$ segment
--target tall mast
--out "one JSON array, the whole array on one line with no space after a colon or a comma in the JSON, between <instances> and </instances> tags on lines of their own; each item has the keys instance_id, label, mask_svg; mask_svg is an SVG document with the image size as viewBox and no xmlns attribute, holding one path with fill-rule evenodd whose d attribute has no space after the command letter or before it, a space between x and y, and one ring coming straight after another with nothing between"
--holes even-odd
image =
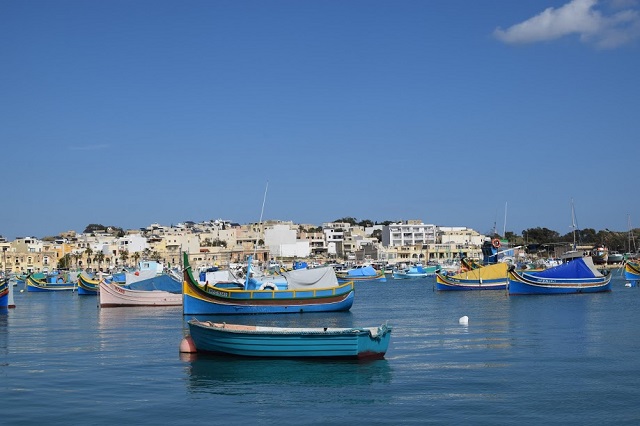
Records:
<instances>
[{"instance_id":1,"label":"tall mast","mask_svg":"<svg viewBox=\"0 0 640 426\"><path fill-rule=\"evenodd\" d=\"M502 237L506 239L506 230L507 212L507 203L509 202L505 202L505 212L503 228L503 232Z\"/></svg>"},{"instance_id":2,"label":"tall mast","mask_svg":"<svg viewBox=\"0 0 640 426\"><path fill-rule=\"evenodd\" d=\"M573 197L571 200L571 207L572 223L571 228L572 226L573 238L573 249L575 250L577 249L576 240L575 229L576 231L576 224L574 206Z\"/></svg>"}]
</instances>

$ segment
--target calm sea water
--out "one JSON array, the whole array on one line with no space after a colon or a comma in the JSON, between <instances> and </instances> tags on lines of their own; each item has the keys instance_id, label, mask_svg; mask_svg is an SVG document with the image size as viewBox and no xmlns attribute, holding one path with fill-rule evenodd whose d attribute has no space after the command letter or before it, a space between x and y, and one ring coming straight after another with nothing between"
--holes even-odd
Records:
<instances>
[{"instance_id":1,"label":"calm sea water","mask_svg":"<svg viewBox=\"0 0 640 426\"><path fill-rule=\"evenodd\" d=\"M180 308L98 308L95 297L66 293L15 293L16 309L0 313L0 423L11 425L46 424L167 424L178 425L209 424L404 424L640 424L640 339L637 316L640 311L640 288L627 288L618 272L614 272L613 292L600 294L545 296L509 296L502 292L434 292L434 280L390 280L385 283L358 283L354 307L348 313L213 317L219 320L249 324L297 326L374 326L386 321L394 328L386 359L372 362L337 361L259 360L179 355L179 344L187 328ZM459 317L469 316L469 325L459 325Z\"/></svg>"}]
</instances>

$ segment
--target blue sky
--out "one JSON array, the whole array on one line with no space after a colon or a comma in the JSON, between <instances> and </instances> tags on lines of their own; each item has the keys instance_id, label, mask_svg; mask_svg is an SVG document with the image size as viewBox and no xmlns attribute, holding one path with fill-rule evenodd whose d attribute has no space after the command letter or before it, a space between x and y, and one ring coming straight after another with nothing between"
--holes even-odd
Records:
<instances>
[{"instance_id":1,"label":"blue sky","mask_svg":"<svg viewBox=\"0 0 640 426\"><path fill-rule=\"evenodd\" d=\"M376 221L418 219L441 226L468 226L486 233L494 227L517 233L540 225L564 234L571 231L571 198L580 228L627 230L628 217L634 227L640 226L640 197L636 197L640 126L640 2L631 0L491 1L332 1L160 1L24 1L0 2L0 108L4 204L0 212L0 234L9 239L29 235L41 237L69 230L82 231L90 222L138 229L156 221L166 225L220 218L243 223L259 221L265 189L268 185L263 218L317 224L348 216Z\"/></svg>"}]
</instances>

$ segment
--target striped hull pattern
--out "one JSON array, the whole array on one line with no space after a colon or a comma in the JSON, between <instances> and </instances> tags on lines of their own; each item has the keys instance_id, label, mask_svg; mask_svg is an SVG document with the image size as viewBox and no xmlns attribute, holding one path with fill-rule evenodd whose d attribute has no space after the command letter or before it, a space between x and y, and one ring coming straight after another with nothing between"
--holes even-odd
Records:
<instances>
[{"instance_id":1,"label":"striped hull pattern","mask_svg":"<svg viewBox=\"0 0 640 426\"><path fill-rule=\"evenodd\" d=\"M387 280L386 276L384 271L380 271L374 276L354 276L342 275L336 274L339 283L360 282L375 282L373 281L382 282L386 282Z\"/></svg>"},{"instance_id":2,"label":"striped hull pattern","mask_svg":"<svg viewBox=\"0 0 640 426\"><path fill-rule=\"evenodd\" d=\"M7 279L2 279L0 282L0 309L16 308L13 299L13 284Z\"/></svg>"},{"instance_id":3,"label":"striped hull pattern","mask_svg":"<svg viewBox=\"0 0 640 426\"><path fill-rule=\"evenodd\" d=\"M506 290L508 282L507 277L496 279L484 279L480 280L470 279L469 280L452 278L437 273L436 278L436 289L442 291L454 291L477 290Z\"/></svg>"},{"instance_id":4,"label":"striped hull pattern","mask_svg":"<svg viewBox=\"0 0 640 426\"><path fill-rule=\"evenodd\" d=\"M63 282L49 283L39 280L35 279L29 275L26 279L27 291L30 292L62 291L76 290L76 285L72 282Z\"/></svg>"},{"instance_id":5,"label":"striped hull pattern","mask_svg":"<svg viewBox=\"0 0 640 426\"><path fill-rule=\"evenodd\" d=\"M625 279L628 281L633 281L635 282L640 281L640 262L627 261L625 264Z\"/></svg>"},{"instance_id":6,"label":"striped hull pattern","mask_svg":"<svg viewBox=\"0 0 640 426\"><path fill-rule=\"evenodd\" d=\"M289 328L248 326L229 324L219 324L189 320L190 335L198 352L220 353L245 357L290 358L333 358L378 359L383 358L388 348L392 328L384 324L380 327L364 328Z\"/></svg>"},{"instance_id":7,"label":"striped hull pattern","mask_svg":"<svg viewBox=\"0 0 640 426\"><path fill-rule=\"evenodd\" d=\"M508 288L510 295L543 294L566 294L587 293L606 292L611 291L611 274L602 277L569 279L565 278L559 279L538 277L524 273L519 273L515 271L509 271L508 274L509 281Z\"/></svg>"},{"instance_id":8,"label":"striped hull pattern","mask_svg":"<svg viewBox=\"0 0 640 426\"><path fill-rule=\"evenodd\" d=\"M87 278L80 274L78 277L78 285L77 289L78 291L78 295L97 295L99 290L99 280L95 280Z\"/></svg>"}]
</instances>

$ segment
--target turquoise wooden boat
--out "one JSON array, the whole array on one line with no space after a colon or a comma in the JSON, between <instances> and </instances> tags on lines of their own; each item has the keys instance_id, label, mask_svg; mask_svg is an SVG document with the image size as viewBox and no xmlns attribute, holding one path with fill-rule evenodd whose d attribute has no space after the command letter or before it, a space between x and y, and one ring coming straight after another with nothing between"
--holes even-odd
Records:
<instances>
[{"instance_id":1,"label":"turquoise wooden boat","mask_svg":"<svg viewBox=\"0 0 640 426\"><path fill-rule=\"evenodd\" d=\"M428 277L435 276L440 269L438 265L424 266L421 264L416 264L402 269L393 271L392 276L395 279L423 278Z\"/></svg>"},{"instance_id":2,"label":"turquoise wooden boat","mask_svg":"<svg viewBox=\"0 0 640 426\"><path fill-rule=\"evenodd\" d=\"M247 283L201 283L194 279L186 252L184 256L183 301L183 315L190 315L291 313L349 311L353 303L355 287L353 281L339 285L332 267L293 270L282 273L287 283L275 285L265 281L257 288L258 283L247 279Z\"/></svg>"},{"instance_id":3,"label":"turquoise wooden boat","mask_svg":"<svg viewBox=\"0 0 640 426\"><path fill-rule=\"evenodd\" d=\"M383 358L388 348L392 328L386 324L377 327L355 328L297 328L271 327L218 323L193 319L188 321L190 337L197 352L219 353L247 357L296 358L333 358L376 359Z\"/></svg>"}]
</instances>

